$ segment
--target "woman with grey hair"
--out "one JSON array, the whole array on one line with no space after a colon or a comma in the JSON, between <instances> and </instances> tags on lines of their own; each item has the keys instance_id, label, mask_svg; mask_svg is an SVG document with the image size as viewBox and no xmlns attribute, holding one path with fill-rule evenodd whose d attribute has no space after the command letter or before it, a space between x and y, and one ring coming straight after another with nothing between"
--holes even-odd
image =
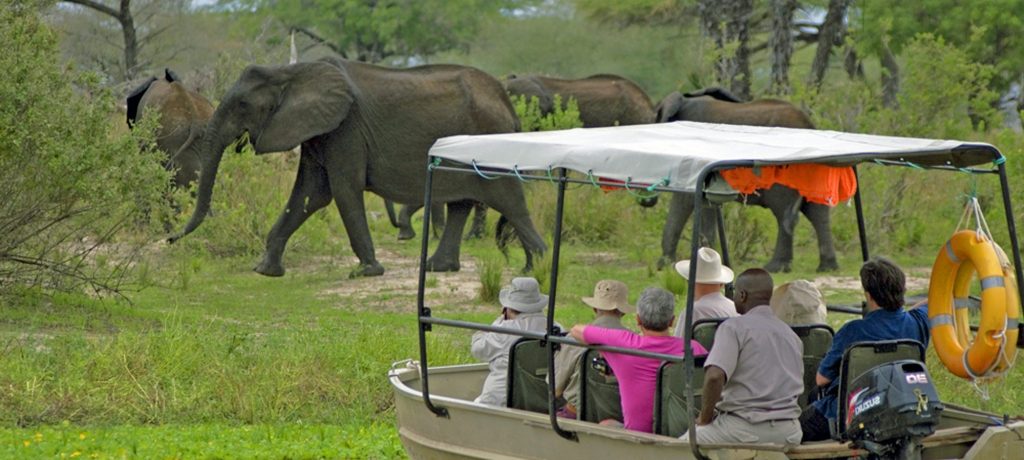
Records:
<instances>
[{"instance_id":1,"label":"woman with grey hair","mask_svg":"<svg viewBox=\"0 0 1024 460\"><path fill-rule=\"evenodd\" d=\"M586 325L575 325L570 333L573 338L585 344L599 344L665 354L682 355L685 350L683 340L672 335L671 328L674 321L674 296L666 290L652 287L644 290L637 301L637 321L641 334L630 331L609 329ZM601 352L619 381L621 402L625 428L637 431L652 432L653 418L653 406L657 373L660 363L657 359L614 353ZM696 341L691 340L690 345L694 351L694 355L704 355L708 352Z\"/></svg>"}]
</instances>

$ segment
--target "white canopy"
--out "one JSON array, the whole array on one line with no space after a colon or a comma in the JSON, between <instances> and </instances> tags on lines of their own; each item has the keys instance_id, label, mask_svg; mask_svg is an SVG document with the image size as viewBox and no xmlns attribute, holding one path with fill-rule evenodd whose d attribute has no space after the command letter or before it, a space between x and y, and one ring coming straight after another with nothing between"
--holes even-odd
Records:
<instances>
[{"instance_id":1,"label":"white canopy","mask_svg":"<svg viewBox=\"0 0 1024 460\"><path fill-rule=\"evenodd\" d=\"M546 170L550 168L565 168L594 176L638 183L657 183L666 179L669 188L694 191L698 175L705 166L718 161L746 161L763 164L817 163L842 166L873 160L907 160L919 165L966 167L991 162L1003 156L990 144L858 134L832 131L684 122L670 123L556 131L483 135L458 135L439 139L430 150L430 155L468 165L505 170Z\"/></svg>"}]
</instances>

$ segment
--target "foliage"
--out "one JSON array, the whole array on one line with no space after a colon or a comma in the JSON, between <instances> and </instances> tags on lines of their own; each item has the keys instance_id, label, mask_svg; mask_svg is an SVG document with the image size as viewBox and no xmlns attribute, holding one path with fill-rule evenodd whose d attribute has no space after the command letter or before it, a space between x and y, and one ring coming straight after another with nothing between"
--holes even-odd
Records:
<instances>
[{"instance_id":1,"label":"foliage","mask_svg":"<svg viewBox=\"0 0 1024 460\"><path fill-rule=\"evenodd\" d=\"M494 303L498 298L499 293L502 286L502 274L504 265L501 257L495 254L491 254L480 259L479 278L480 278L479 299L482 303Z\"/></svg>"},{"instance_id":2,"label":"foliage","mask_svg":"<svg viewBox=\"0 0 1024 460\"><path fill-rule=\"evenodd\" d=\"M273 16L288 28L298 28L306 34L321 40L337 53L350 59L369 62L381 62L395 57L404 59L426 56L451 49L466 48L474 36L481 19L500 14L503 10L537 3L529 0L395 0L368 2L357 0L320 0L308 2L282 2L271 0L227 0L219 2L219 6L236 12L251 11L253 18Z\"/></svg>"},{"instance_id":3,"label":"foliage","mask_svg":"<svg viewBox=\"0 0 1024 460\"><path fill-rule=\"evenodd\" d=\"M1024 0L992 0L981 2L963 2L955 0L928 0L911 2L886 2L878 1L856 2L851 17L851 26L859 47L868 52L877 54L883 40L887 41L891 49L898 54L922 33L934 34L949 43L961 48L973 61L993 66L996 72L992 83L995 88L1004 89L1010 81L1020 78L1024 64L1024 39L1020 32L1024 27L1024 18L1020 13L1024 8Z\"/></svg>"},{"instance_id":4,"label":"foliage","mask_svg":"<svg viewBox=\"0 0 1024 460\"><path fill-rule=\"evenodd\" d=\"M98 290L117 289L138 246L122 242L114 249L112 238L120 230L141 217L141 211L164 205L159 199L170 181L152 144L130 135L111 135L109 116L113 105L110 93L99 88L96 77L58 67L55 35L37 17L38 2L17 2L15 6L0 9L0 42L6 43L6 51L0 58L0 66L5 72L4 84L0 88L0 145L5 146L0 161L0 246L0 293L16 285L35 285L67 290L86 285ZM136 136L152 136L152 129L141 129Z\"/></svg>"},{"instance_id":5,"label":"foliage","mask_svg":"<svg viewBox=\"0 0 1024 460\"><path fill-rule=\"evenodd\" d=\"M535 131L547 131L563 129L579 128L583 127L577 102L574 97L570 97L567 103L563 104L561 95L555 94L553 102L553 112L542 116L537 96L531 96L528 101L526 96L518 95L511 98L515 112L520 121L520 130L524 132Z\"/></svg>"}]
</instances>

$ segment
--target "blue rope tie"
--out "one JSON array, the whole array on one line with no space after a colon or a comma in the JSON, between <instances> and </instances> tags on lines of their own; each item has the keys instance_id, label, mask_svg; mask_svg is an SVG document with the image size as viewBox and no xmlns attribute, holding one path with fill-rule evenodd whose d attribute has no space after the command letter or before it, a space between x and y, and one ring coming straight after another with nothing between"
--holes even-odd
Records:
<instances>
[{"instance_id":1,"label":"blue rope tie","mask_svg":"<svg viewBox=\"0 0 1024 460\"><path fill-rule=\"evenodd\" d=\"M432 161L428 162L428 170L432 171L433 170L440 165L441 161L442 161L440 157L434 157Z\"/></svg>"},{"instance_id":2,"label":"blue rope tie","mask_svg":"<svg viewBox=\"0 0 1024 460\"><path fill-rule=\"evenodd\" d=\"M520 174L517 163L516 165L515 163L513 166L513 171L515 175L521 182L525 183L527 182Z\"/></svg>"},{"instance_id":3,"label":"blue rope tie","mask_svg":"<svg viewBox=\"0 0 1024 460\"><path fill-rule=\"evenodd\" d=\"M552 172L553 166L549 165L547 169L547 176L549 181L553 184L557 185L558 183L554 178Z\"/></svg>"},{"instance_id":4,"label":"blue rope tie","mask_svg":"<svg viewBox=\"0 0 1024 460\"><path fill-rule=\"evenodd\" d=\"M645 195L645 194L638 193L629 187L632 178L628 176L625 182L625 187L628 192L632 195L638 198L646 199L651 198L658 193L653 193Z\"/></svg>"},{"instance_id":5,"label":"blue rope tie","mask_svg":"<svg viewBox=\"0 0 1024 460\"><path fill-rule=\"evenodd\" d=\"M992 161L995 166L999 166L1002 165L1006 163L1006 157L1004 156L1000 156L1000 157Z\"/></svg>"},{"instance_id":6,"label":"blue rope tie","mask_svg":"<svg viewBox=\"0 0 1024 460\"><path fill-rule=\"evenodd\" d=\"M596 188L600 189L600 185L598 184L594 178L592 169L587 171L587 177L591 184Z\"/></svg>"},{"instance_id":7,"label":"blue rope tie","mask_svg":"<svg viewBox=\"0 0 1024 460\"><path fill-rule=\"evenodd\" d=\"M475 160L471 160L471 163L474 169L479 176L487 180L494 180L499 178L496 176L488 176L486 175L479 169Z\"/></svg>"}]
</instances>

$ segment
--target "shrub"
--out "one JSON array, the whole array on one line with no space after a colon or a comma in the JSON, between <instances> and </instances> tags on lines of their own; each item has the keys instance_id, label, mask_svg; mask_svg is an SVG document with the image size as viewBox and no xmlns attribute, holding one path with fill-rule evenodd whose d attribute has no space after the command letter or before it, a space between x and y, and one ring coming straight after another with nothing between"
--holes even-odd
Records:
<instances>
[{"instance_id":1,"label":"shrub","mask_svg":"<svg viewBox=\"0 0 1024 460\"><path fill-rule=\"evenodd\" d=\"M110 114L114 106L113 95L99 87L96 76L59 68L55 34L39 20L38 12L45 2L25 1L0 9L0 42L5 43L5 52L0 55L0 67L6 72L0 90L0 145L4 149L0 159L0 282L0 294L17 285L32 285L61 290L75 290L86 285L97 291L116 291L124 280L141 242L123 240L111 245L120 230L142 218L143 211L162 206L162 197L170 181L152 144L152 128L116 135L111 134ZM96 255L103 253L105 263L97 263Z\"/></svg>"},{"instance_id":2,"label":"shrub","mask_svg":"<svg viewBox=\"0 0 1024 460\"><path fill-rule=\"evenodd\" d=\"M496 301L501 288L502 280L502 274L504 266L503 259L497 255L493 254L489 254L480 258L479 276L481 285L479 291L479 300L484 303L492 303Z\"/></svg>"}]
</instances>

